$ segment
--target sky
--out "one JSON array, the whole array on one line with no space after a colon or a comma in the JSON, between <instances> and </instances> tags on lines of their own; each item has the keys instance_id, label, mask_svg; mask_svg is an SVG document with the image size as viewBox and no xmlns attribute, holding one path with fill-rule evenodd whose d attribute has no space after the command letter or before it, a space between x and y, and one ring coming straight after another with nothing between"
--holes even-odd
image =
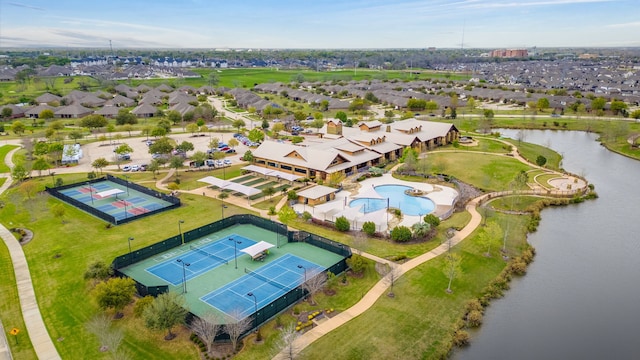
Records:
<instances>
[{"instance_id":1,"label":"sky","mask_svg":"<svg viewBox=\"0 0 640 360\"><path fill-rule=\"evenodd\" d=\"M181 48L304 49L459 48L603 47L640 47L640 0L331 0L106 0L0 0L0 48L28 47L109 48L110 39L114 49L133 48Z\"/></svg>"}]
</instances>

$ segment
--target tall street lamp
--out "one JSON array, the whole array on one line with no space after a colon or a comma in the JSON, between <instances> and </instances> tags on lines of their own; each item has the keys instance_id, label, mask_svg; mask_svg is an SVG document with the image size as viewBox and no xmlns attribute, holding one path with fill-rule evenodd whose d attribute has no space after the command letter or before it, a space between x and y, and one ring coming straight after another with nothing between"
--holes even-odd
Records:
<instances>
[{"instance_id":1,"label":"tall street lamp","mask_svg":"<svg viewBox=\"0 0 640 360\"><path fill-rule=\"evenodd\" d=\"M130 255L132 251L131 246L131 241L135 240L134 239L133 237L129 237L128 240L129 253Z\"/></svg>"},{"instance_id":2,"label":"tall street lamp","mask_svg":"<svg viewBox=\"0 0 640 360\"><path fill-rule=\"evenodd\" d=\"M306 283L307 279L307 271L306 267L305 267L302 265L297 265L297 267L304 270L304 283Z\"/></svg>"},{"instance_id":3,"label":"tall street lamp","mask_svg":"<svg viewBox=\"0 0 640 360\"><path fill-rule=\"evenodd\" d=\"M177 259L177 263L178 262L182 264L183 274L183 293L187 293L186 280L186 267L190 266L190 263L185 262L181 259Z\"/></svg>"},{"instance_id":4,"label":"tall street lamp","mask_svg":"<svg viewBox=\"0 0 640 360\"><path fill-rule=\"evenodd\" d=\"M241 244L242 242L238 240L232 239L234 238L229 238L228 240L233 242L234 244L234 253L235 269L237 269L237 244Z\"/></svg>"},{"instance_id":5,"label":"tall street lamp","mask_svg":"<svg viewBox=\"0 0 640 360\"><path fill-rule=\"evenodd\" d=\"M254 301L254 305L255 309L254 314L254 320L255 324L254 326L257 333L257 330L258 327L257 322L258 324L257 318L257 299L255 295L251 292L247 293L247 296L252 297L253 297Z\"/></svg>"},{"instance_id":6,"label":"tall street lamp","mask_svg":"<svg viewBox=\"0 0 640 360\"><path fill-rule=\"evenodd\" d=\"M91 200L92 204L93 207L94 204L93 193L93 189L90 183L87 183L88 188L89 186Z\"/></svg>"},{"instance_id":7,"label":"tall street lamp","mask_svg":"<svg viewBox=\"0 0 640 360\"><path fill-rule=\"evenodd\" d=\"M181 224L185 223L184 222L184 220L179 220L178 222L179 234L181 238L181 244L184 244L184 237L181 230Z\"/></svg>"}]
</instances>

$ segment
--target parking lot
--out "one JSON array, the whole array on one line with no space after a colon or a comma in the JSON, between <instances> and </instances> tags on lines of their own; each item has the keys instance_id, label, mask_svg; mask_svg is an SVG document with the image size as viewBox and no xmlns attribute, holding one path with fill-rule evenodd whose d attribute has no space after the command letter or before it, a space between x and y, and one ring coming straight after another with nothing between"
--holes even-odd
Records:
<instances>
[{"instance_id":1,"label":"parking lot","mask_svg":"<svg viewBox=\"0 0 640 360\"><path fill-rule=\"evenodd\" d=\"M91 164L95 159L104 158L113 164L108 166L103 170L117 171L118 167L115 163L117 155L114 153L114 149L121 144L127 144L134 150L129 155L131 161L122 161L120 167L129 166L129 172L132 166L148 165L152 159L152 155L149 151L149 147L146 142L152 137L126 137L127 133L122 133L123 138L103 141L93 142L82 146L83 156L79 161L78 165L68 168L62 167L51 170L57 173L95 171ZM198 151L206 152L209 148L209 143L212 138L217 138L222 142L228 142L232 137L232 133L208 133L203 136L192 137L191 133L170 134L168 137L172 139L178 144L184 141L192 142L194 146L194 150L187 153L187 157ZM225 159L231 161L232 164L238 163L243 154L251 148L241 143L234 149L237 153L227 153ZM185 158L185 165L188 165L188 160Z\"/></svg>"}]
</instances>

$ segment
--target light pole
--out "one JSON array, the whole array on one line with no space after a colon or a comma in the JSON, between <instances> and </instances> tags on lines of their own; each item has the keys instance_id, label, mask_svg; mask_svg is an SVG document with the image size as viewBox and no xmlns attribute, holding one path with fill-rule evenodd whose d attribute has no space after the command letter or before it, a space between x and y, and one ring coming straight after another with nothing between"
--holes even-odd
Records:
<instances>
[{"instance_id":1,"label":"light pole","mask_svg":"<svg viewBox=\"0 0 640 360\"><path fill-rule=\"evenodd\" d=\"M181 259L177 259L177 263L178 262L182 264L183 274L183 293L187 293L186 280L186 267L190 266L190 263L187 263L185 262Z\"/></svg>"},{"instance_id":2,"label":"light pole","mask_svg":"<svg viewBox=\"0 0 640 360\"><path fill-rule=\"evenodd\" d=\"M124 175L126 183L127 195L129 195L129 177L128 175Z\"/></svg>"},{"instance_id":3,"label":"light pole","mask_svg":"<svg viewBox=\"0 0 640 360\"><path fill-rule=\"evenodd\" d=\"M179 220L178 222L179 234L181 238L181 244L184 244L184 237L181 230L181 224L185 223L184 222L184 220Z\"/></svg>"},{"instance_id":4,"label":"light pole","mask_svg":"<svg viewBox=\"0 0 640 360\"><path fill-rule=\"evenodd\" d=\"M128 216L127 215L127 202L125 200L121 200L124 205L124 212L125 218L126 220Z\"/></svg>"},{"instance_id":5,"label":"light pole","mask_svg":"<svg viewBox=\"0 0 640 360\"><path fill-rule=\"evenodd\" d=\"M129 237L128 240L129 253L130 255L132 251L131 248L131 241L135 239L133 237Z\"/></svg>"},{"instance_id":6,"label":"light pole","mask_svg":"<svg viewBox=\"0 0 640 360\"><path fill-rule=\"evenodd\" d=\"M254 315L255 329L257 333L257 299L255 295L251 292L250 292L246 294L248 295L247 296L253 297L254 301L254 305L255 309Z\"/></svg>"},{"instance_id":7,"label":"light pole","mask_svg":"<svg viewBox=\"0 0 640 360\"><path fill-rule=\"evenodd\" d=\"M92 187L90 183L87 183L88 187L89 187L91 200L92 204L92 206L94 205L93 192L93 191Z\"/></svg>"},{"instance_id":8,"label":"light pole","mask_svg":"<svg viewBox=\"0 0 640 360\"><path fill-rule=\"evenodd\" d=\"M235 269L237 269L237 244L241 244L242 242L238 240L232 239L234 238L229 238L228 240L233 242L234 244L234 253Z\"/></svg>"},{"instance_id":9,"label":"light pole","mask_svg":"<svg viewBox=\"0 0 640 360\"><path fill-rule=\"evenodd\" d=\"M307 271L306 267L305 267L301 265L297 265L297 267L304 270L304 283L306 283L307 279Z\"/></svg>"}]
</instances>

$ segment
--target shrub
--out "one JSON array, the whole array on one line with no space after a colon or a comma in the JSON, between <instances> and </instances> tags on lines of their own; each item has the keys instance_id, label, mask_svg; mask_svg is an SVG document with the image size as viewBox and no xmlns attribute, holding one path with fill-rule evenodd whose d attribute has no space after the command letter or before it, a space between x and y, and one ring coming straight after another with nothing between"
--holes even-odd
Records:
<instances>
[{"instance_id":1,"label":"shrub","mask_svg":"<svg viewBox=\"0 0 640 360\"><path fill-rule=\"evenodd\" d=\"M427 223L430 224L432 228L439 226L440 222L440 218L433 214L427 214L429 215L425 215L423 220Z\"/></svg>"},{"instance_id":2,"label":"shrub","mask_svg":"<svg viewBox=\"0 0 640 360\"><path fill-rule=\"evenodd\" d=\"M302 218L306 221L310 221L308 220L312 219L312 214L307 211L305 211L304 213L303 211Z\"/></svg>"},{"instance_id":3,"label":"shrub","mask_svg":"<svg viewBox=\"0 0 640 360\"><path fill-rule=\"evenodd\" d=\"M113 273L113 269L108 265L101 261L97 261L90 264L88 268L84 274L84 279L91 279L104 280L110 277Z\"/></svg>"},{"instance_id":4,"label":"shrub","mask_svg":"<svg viewBox=\"0 0 640 360\"><path fill-rule=\"evenodd\" d=\"M136 318L137 318L141 317L143 313L145 308L152 303L154 299L152 295L148 295L144 297L137 300L133 308L133 313ZM194 334L191 334L198 340L192 340L197 343L200 339Z\"/></svg>"},{"instance_id":5,"label":"shrub","mask_svg":"<svg viewBox=\"0 0 640 360\"><path fill-rule=\"evenodd\" d=\"M362 231L368 235L368 236L372 236L374 235L376 231L376 227L374 222L370 221L366 221L362 226Z\"/></svg>"},{"instance_id":6,"label":"shrub","mask_svg":"<svg viewBox=\"0 0 640 360\"><path fill-rule=\"evenodd\" d=\"M357 254L353 254L351 258L347 259L347 264L352 271L359 274L363 272L366 266L366 263L363 257Z\"/></svg>"},{"instance_id":7,"label":"shrub","mask_svg":"<svg viewBox=\"0 0 640 360\"><path fill-rule=\"evenodd\" d=\"M469 345L470 339L469 333L463 330L457 330L454 334L453 340L453 344L456 346L461 347Z\"/></svg>"},{"instance_id":8,"label":"shrub","mask_svg":"<svg viewBox=\"0 0 640 360\"><path fill-rule=\"evenodd\" d=\"M481 313L484 309L484 306L482 305L478 299L472 299L467 303L466 308L467 313L471 312L472 311L481 311Z\"/></svg>"},{"instance_id":9,"label":"shrub","mask_svg":"<svg viewBox=\"0 0 640 360\"><path fill-rule=\"evenodd\" d=\"M481 311L475 310L471 310L467 316L467 321L470 327L477 327L481 325L483 320L483 315Z\"/></svg>"},{"instance_id":10,"label":"shrub","mask_svg":"<svg viewBox=\"0 0 640 360\"><path fill-rule=\"evenodd\" d=\"M512 272L517 275L524 275L526 272L527 265L523 260L519 259L515 259L510 263L509 267Z\"/></svg>"},{"instance_id":11,"label":"shrub","mask_svg":"<svg viewBox=\"0 0 640 360\"><path fill-rule=\"evenodd\" d=\"M349 230L350 228L350 224L348 220L345 216L340 216L342 217L338 217L335 222L335 226L338 231L344 232Z\"/></svg>"},{"instance_id":12,"label":"shrub","mask_svg":"<svg viewBox=\"0 0 640 360\"><path fill-rule=\"evenodd\" d=\"M397 242L407 242L411 240L412 234L411 229L405 226L397 226L390 232L391 239Z\"/></svg>"}]
</instances>

